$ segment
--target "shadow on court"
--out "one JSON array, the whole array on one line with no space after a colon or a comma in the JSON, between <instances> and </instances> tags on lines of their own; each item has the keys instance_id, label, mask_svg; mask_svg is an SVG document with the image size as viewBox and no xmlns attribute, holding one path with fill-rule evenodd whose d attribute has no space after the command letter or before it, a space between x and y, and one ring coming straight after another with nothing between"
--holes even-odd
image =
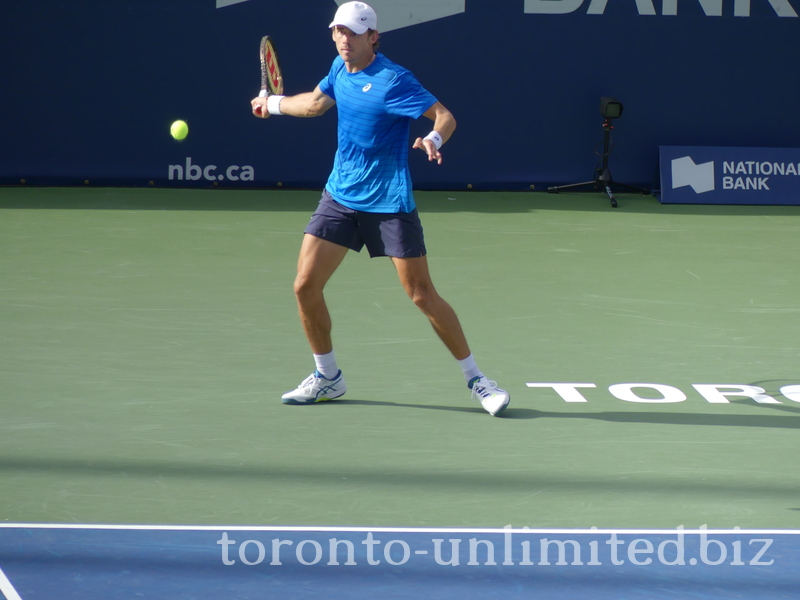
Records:
<instances>
[{"instance_id":1,"label":"shadow on court","mask_svg":"<svg viewBox=\"0 0 800 600\"><path fill-rule=\"evenodd\" d=\"M800 417L787 417L781 416L744 414L736 415L682 413L609 412L573 413L535 411L540 418L575 419L591 419L617 423L627 423L690 426L750 427L800 429Z\"/></svg>"},{"instance_id":2,"label":"shadow on court","mask_svg":"<svg viewBox=\"0 0 800 600\"><path fill-rule=\"evenodd\" d=\"M800 429L800 409L782 405L761 405L761 407L773 410L782 410L799 416L795 418L771 415L758 415L746 414L734 415L698 413L664 413L617 411L595 412L559 412L510 407L498 418L519 420L538 419L589 419L617 423L635 423L639 424L712 426L731 427L750 427ZM349 405L376 407L401 408L483 414L482 408L430 405L366 400L348 399L325 404L326 406ZM747 404L746 401L732 401L733 404Z\"/></svg>"},{"instance_id":3,"label":"shadow on court","mask_svg":"<svg viewBox=\"0 0 800 600\"><path fill-rule=\"evenodd\" d=\"M627 492L690 495L701 495L706 493L795 498L800 494L800 481L788 480L757 484L724 479L697 481L694 477L664 476L654 471L652 475L633 478L610 476L606 473L591 475L562 474L538 470L535 462L525 469L518 468L505 471L465 471L441 469L426 471L409 468L388 469L380 466L339 467L287 466L271 464L207 464L200 464L167 460L157 461L114 459L73 459L69 458L0 456L0 473L49 474L104 478L111 476L139 477L144 478L163 477L221 482L258 481L281 483L312 483L332 490L339 486L356 484L432 490L436 489L468 493L485 486L508 493L558 489L575 493Z\"/></svg>"}]
</instances>

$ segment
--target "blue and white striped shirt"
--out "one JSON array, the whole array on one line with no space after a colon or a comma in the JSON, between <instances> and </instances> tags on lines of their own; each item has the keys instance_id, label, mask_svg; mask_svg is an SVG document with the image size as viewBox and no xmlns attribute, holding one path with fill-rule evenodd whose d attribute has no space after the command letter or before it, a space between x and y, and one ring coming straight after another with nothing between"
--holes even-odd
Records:
<instances>
[{"instance_id":1,"label":"blue and white striped shirt","mask_svg":"<svg viewBox=\"0 0 800 600\"><path fill-rule=\"evenodd\" d=\"M374 61L364 70L349 74L341 57L336 58L327 77L320 82L321 91L336 100L338 112L338 148L326 189L337 202L354 210L379 213L410 212L415 208L408 162L410 119L417 119L438 100L420 84L411 72L378 53Z\"/></svg>"}]
</instances>

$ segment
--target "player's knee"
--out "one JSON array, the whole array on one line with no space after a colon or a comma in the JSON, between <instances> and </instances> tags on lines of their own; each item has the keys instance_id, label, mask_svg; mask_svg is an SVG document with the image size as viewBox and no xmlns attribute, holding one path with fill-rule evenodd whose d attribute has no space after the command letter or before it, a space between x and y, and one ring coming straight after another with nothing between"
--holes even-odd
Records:
<instances>
[{"instance_id":1,"label":"player's knee","mask_svg":"<svg viewBox=\"0 0 800 600\"><path fill-rule=\"evenodd\" d=\"M321 293L321 288L314 280L302 274L298 274L294 283L294 292L297 299L301 301L313 299Z\"/></svg>"},{"instance_id":2,"label":"player's knee","mask_svg":"<svg viewBox=\"0 0 800 600\"><path fill-rule=\"evenodd\" d=\"M439 296L435 291L425 288L420 288L409 291L409 295L413 303L424 313L429 313L439 300Z\"/></svg>"}]
</instances>

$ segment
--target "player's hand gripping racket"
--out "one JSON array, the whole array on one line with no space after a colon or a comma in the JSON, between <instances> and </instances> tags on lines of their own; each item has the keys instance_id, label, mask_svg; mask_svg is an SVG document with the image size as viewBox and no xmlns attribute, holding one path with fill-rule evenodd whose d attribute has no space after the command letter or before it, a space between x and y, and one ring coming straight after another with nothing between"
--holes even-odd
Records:
<instances>
[{"instance_id":1,"label":"player's hand gripping racket","mask_svg":"<svg viewBox=\"0 0 800 600\"><path fill-rule=\"evenodd\" d=\"M280 67L273 43L269 36L264 36L261 40L259 54L261 69L261 90L259 96L264 97L272 95L283 95L284 89L282 73ZM262 111L261 105L255 108L256 114L261 115Z\"/></svg>"}]
</instances>

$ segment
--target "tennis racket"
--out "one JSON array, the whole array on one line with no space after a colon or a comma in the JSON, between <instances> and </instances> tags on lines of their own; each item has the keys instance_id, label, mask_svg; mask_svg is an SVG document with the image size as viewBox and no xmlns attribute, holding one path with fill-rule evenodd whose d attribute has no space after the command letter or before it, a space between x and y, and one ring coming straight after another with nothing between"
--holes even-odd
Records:
<instances>
[{"instance_id":1,"label":"tennis racket","mask_svg":"<svg viewBox=\"0 0 800 600\"><path fill-rule=\"evenodd\" d=\"M261 91L259 96L264 97L271 95L283 95L284 89L282 74L274 46L269 36L264 36L261 40L260 44L259 55L261 70ZM257 113L261 115L261 108L257 107Z\"/></svg>"}]
</instances>

